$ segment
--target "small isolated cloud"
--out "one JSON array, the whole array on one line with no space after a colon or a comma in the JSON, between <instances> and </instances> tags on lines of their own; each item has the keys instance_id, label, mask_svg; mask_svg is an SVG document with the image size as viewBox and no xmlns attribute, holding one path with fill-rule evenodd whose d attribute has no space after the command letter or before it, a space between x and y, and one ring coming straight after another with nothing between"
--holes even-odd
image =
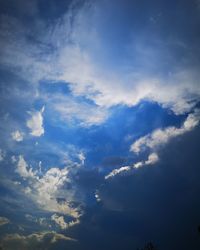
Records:
<instances>
[{"instance_id":1,"label":"small isolated cloud","mask_svg":"<svg viewBox=\"0 0 200 250\"><path fill-rule=\"evenodd\" d=\"M158 162L159 158L157 154L156 153L152 153L147 157L149 158L145 161L140 161L136 163L132 166L126 166L116 169L112 170L109 174L105 176L105 179L108 179L113 177L124 172L130 171L130 170L139 168L144 166L156 164L154 163Z\"/></svg>"},{"instance_id":2,"label":"small isolated cloud","mask_svg":"<svg viewBox=\"0 0 200 250\"><path fill-rule=\"evenodd\" d=\"M27 120L26 124L29 129L31 130L30 134L33 136L39 137L44 134L43 119L44 106L40 111L28 112L31 116L31 118Z\"/></svg>"},{"instance_id":3,"label":"small isolated cloud","mask_svg":"<svg viewBox=\"0 0 200 250\"><path fill-rule=\"evenodd\" d=\"M11 135L12 139L18 142L23 141L23 133L21 133L21 132L17 130L11 133Z\"/></svg>"},{"instance_id":4,"label":"small isolated cloud","mask_svg":"<svg viewBox=\"0 0 200 250\"><path fill-rule=\"evenodd\" d=\"M101 198L100 198L98 190L96 190L95 194L95 198L97 202L100 202L101 200Z\"/></svg>"},{"instance_id":5,"label":"small isolated cloud","mask_svg":"<svg viewBox=\"0 0 200 250\"><path fill-rule=\"evenodd\" d=\"M26 235L21 235L17 233L13 234L9 234L4 237L1 241L1 246L3 249L10 250L14 250L12 249L18 250L22 250L20 249L26 250L45 249L46 249L52 244L54 244L60 241L76 242L77 240L74 239L70 237L68 237L62 234L57 233L53 231L49 231L45 232L38 232L25 236Z\"/></svg>"},{"instance_id":6,"label":"small isolated cloud","mask_svg":"<svg viewBox=\"0 0 200 250\"><path fill-rule=\"evenodd\" d=\"M6 224L10 223L9 219L8 219L5 217L0 217L0 226L2 226Z\"/></svg>"},{"instance_id":7,"label":"small isolated cloud","mask_svg":"<svg viewBox=\"0 0 200 250\"><path fill-rule=\"evenodd\" d=\"M189 114L188 116L181 127L179 128L173 127L175 126L168 127L164 129L158 129L152 132L152 133L140 138L132 144L131 148L130 150L135 153L139 153L144 149L146 148L155 149L162 145L166 144L169 140L192 130L199 124L200 118L200 110L196 109L194 113Z\"/></svg>"},{"instance_id":8,"label":"small isolated cloud","mask_svg":"<svg viewBox=\"0 0 200 250\"><path fill-rule=\"evenodd\" d=\"M80 152L78 155L78 157L82 165L84 165L86 157L85 156L83 152Z\"/></svg>"}]
</instances>

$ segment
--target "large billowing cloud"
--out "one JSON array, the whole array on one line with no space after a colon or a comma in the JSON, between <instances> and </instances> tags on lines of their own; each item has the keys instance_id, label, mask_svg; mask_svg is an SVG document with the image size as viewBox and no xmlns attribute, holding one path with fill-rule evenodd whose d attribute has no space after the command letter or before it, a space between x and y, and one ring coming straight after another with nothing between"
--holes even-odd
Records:
<instances>
[{"instance_id":1,"label":"large billowing cloud","mask_svg":"<svg viewBox=\"0 0 200 250\"><path fill-rule=\"evenodd\" d=\"M42 80L63 81L70 85L71 90L74 95L82 95L96 103L98 112L98 105L105 108L120 104L124 104L130 106L134 106L144 99L157 102L164 107L171 109L177 114L188 112L193 108L200 98L199 70L191 67L177 64L173 70L168 68L168 76L155 73L148 64L144 63L139 66L131 66L131 59L121 66L120 70L116 67L114 58L109 59L109 55L104 52L105 48L104 39L101 35L105 36L110 30L105 30L105 34L102 34L99 25L98 13L102 11L103 6L96 3L88 8L87 4L77 11L73 7L51 27L45 28L43 34L39 34L38 40L47 47L52 46L52 50L47 50L46 55L43 51L44 47L40 47L37 43L30 44L25 38L29 32L26 27L21 23L11 19L6 27L2 27L5 35L0 42L10 39L10 43L3 44L4 49L1 63L6 64L10 67L19 67L18 73L27 78L27 73L30 80ZM138 48L136 53L138 61L151 60L151 64L157 64L157 60L164 54L157 46L156 36L152 36L153 41L151 46L144 45L143 37L137 40L132 40L126 41L126 45L129 49L131 55ZM33 128L32 135L37 136L43 134L41 122L41 113L35 113L30 121L28 126ZM108 65L98 62L99 58L110 61ZM34 28L40 29L45 26L41 19L40 25ZM15 47L15 53L9 56L12 47ZM61 110L57 107L58 111L69 113L69 109L65 110ZM18 33L12 32L17 28L20 32L20 39ZM123 47L121 52L123 55ZM76 105L73 109L77 109ZM89 123L93 123L92 119ZM95 123L99 122L94 120Z\"/></svg>"},{"instance_id":2,"label":"large billowing cloud","mask_svg":"<svg viewBox=\"0 0 200 250\"><path fill-rule=\"evenodd\" d=\"M16 224L10 225L10 217L1 209L0 223L9 233L2 238L3 249L30 249L47 247L54 249L54 243L65 242L65 250L70 242L76 242L62 234L51 231L39 232L37 228L73 233L84 241L83 249L95 249L96 238L99 243L96 249L116 249L116 242L124 242L117 248L129 250L133 239L132 230L137 236L137 215L142 225L147 217L151 224L150 212L156 218L156 211L160 211L152 194L158 194L158 204L162 206L162 195L159 191L159 186L168 199L169 194L178 198L171 190L167 192L171 180L178 195L193 191L186 197L190 200L197 185L184 187L184 183L189 181L184 179L181 192L176 188L172 172L176 170L176 163L170 165L169 181L165 179L165 173L161 176L165 191L159 180L150 175L165 169L162 151L168 149L167 145L192 133L198 128L200 119L199 103L200 97L199 38L196 34L199 29L199 10L187 1L180 1L172 7L171 2L149 3L145 1L132 1L128 0L108 1L73 0L56 2L55 0L33 1L18 0L5 2L0 13L0 102L1 106L0 115L1 120L0 131L2 137L0 148L0 172L3 176L0 182L3 192L0 192L0 203L7 208L6 213L16 216ZM109 228L106 223L114 220L110 211L120 213L123 218ZM134 219L134 231L127 222L123 226L123 220L130 211ZM111 159L112 164L106 164L106 159ZM187 17L195 15L195 21ZM150 203L148 195L156 205ZM92 241L90 235L94 236L94 246ZM135 237L133 245L139 242ZM19 230L25 230L23 236ZM158 214L159 221L163 217ZM151 108L145 110L145 105Z\"/></svg>"}]
</instances>

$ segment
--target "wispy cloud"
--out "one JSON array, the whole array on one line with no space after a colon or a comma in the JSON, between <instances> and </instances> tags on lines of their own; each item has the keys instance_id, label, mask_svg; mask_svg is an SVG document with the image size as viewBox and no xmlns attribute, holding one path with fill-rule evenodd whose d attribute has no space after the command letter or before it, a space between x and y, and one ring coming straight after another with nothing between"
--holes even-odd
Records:
<instances>
[{"instance_id":1,"label":"wispy cloud","mask_svg":"<svg viewBox=\"0 0 200 250\"><path fill-rule=\"evenodd\" d=\"M160 146L165 145L169 140L173 138L181 135L192 130L199 124L200 118L200 110L196 109L194 113L189 114L188 116L181 127L179 128L173 126L165 128L166 129L158 129L149 134L145 136L140 138L133 143L130 150L135 153L137 153L141 152L144 148L156 149Z\"/></svg>"},{"instance_id":2,"label":"wispy cloud","mask_svg":"<svg viewBox=\"0 0 200 250\"><path fill-rule=\"evenodd\" d=\"M0 217L0 226L2 226L6 224L10 223L10 220L5 217Z\"/></svg>"},{"instance_id":3,"label":"wispy cloud","mask_svg":"<svg viewBox=\"0 0 200 250\"><path fill-rule=\"evenodd\" d=\"M46 248L46 247L56 243L59 241L69 241L76 242L76 240L70 237L68 237L62 234L57 233L53 231L46 231L42 232L37 232L32 234L26 235L22 235L17 233L13 234L7 234L1 241L1 245L4 249L8 250L17 249L41 249Z\"/></svg>"},{"instance_id":4,"label":"wispy cloud","mask_svg":"<svg viewBox=\"0 0 200 250\"><path fill-rule=\"evenodd\" d=\"M131 166L126 166L116 169L112 170L109 174L105 176L105 179L108 179L116 176L117 175L121 174L134 169L137 169L144 166L156 164L154 163L158 162L159 158L157 154L155 153L151 153L148 157L148 159L144 161L141 161L137 162Z\"/></svg>"}]
</instances>

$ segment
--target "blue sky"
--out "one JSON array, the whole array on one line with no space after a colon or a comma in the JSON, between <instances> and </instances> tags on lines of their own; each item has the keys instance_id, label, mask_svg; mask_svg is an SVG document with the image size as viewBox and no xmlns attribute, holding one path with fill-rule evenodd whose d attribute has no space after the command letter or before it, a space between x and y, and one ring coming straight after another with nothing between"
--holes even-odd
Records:
<instances>
[{"instance_id":1,"label":"blue sky","mask_svg":"<svg viewBox=\"0 0 200 250\"><path fill-rule=\"evenodd\" d=\"M119 0L115 1L63 0L22 0L12 1L0 1L0 139L0 245L3 250L57 249L82 250L143 249L148 242L152 242L161 250L196 249L200 246L198 230L200 224L199 179L199 124L200 120L199 45L200 4L198 0L186 1L143 1Z\"/></svg>"}]
</instances>

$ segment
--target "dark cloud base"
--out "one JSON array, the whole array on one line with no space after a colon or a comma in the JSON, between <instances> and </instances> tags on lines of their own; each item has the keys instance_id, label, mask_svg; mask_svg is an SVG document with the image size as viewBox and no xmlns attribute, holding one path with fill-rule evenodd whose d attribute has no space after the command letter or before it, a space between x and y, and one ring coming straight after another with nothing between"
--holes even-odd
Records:
<instances>
[{"instance_id":1,"label":"dark cloud base","mask_svg":"<svg viewBox=\"0 0 200 250\"><path fill-rule=\"evenodd\" d=\"M102 200L98 205L88 208L79 225L71 230L72 235L76 235L80 242L80 249L124 249L128 250L136 249L143 246L150 241L154 242L158 250L180 250L197 250L200 246L200 236L198 230L200 223L200 202L199 198L200 184L200 157L198 151L200 147L200 127L198 129L183 137L177 141L172 141L167 148L160 152L162 161L157 165L140 169L136 172L128 176L118 176L101 186L99 193Z\"/></svg>"}]
</instances>

